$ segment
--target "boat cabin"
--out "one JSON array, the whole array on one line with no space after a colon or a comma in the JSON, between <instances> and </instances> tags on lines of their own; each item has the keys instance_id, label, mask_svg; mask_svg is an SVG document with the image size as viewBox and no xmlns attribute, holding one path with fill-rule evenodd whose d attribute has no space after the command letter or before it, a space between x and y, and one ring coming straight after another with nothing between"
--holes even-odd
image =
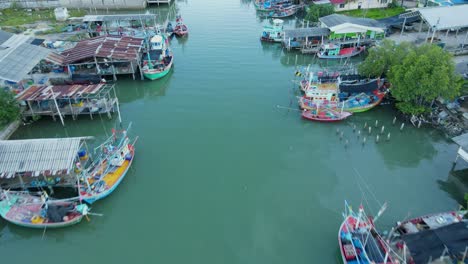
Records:
<instances>
[{"instance_id":1,"label":"boat cabin","mask_svg":"<svg viewBox=\"0 0 468 264\"><path fill-rule=\"evenodd\" d=\"M163 40L162 36L158 35L151 37L150 43L151 47L149 47L153 50L162 50L163 46Z\"/></svg>"}]
</instances>

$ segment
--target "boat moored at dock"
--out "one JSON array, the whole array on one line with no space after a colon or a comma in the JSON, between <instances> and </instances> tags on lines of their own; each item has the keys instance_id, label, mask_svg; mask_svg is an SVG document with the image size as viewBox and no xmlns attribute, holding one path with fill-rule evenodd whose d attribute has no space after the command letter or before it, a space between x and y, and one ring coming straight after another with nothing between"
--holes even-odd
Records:
<instances>
[{"instance_id":1,"label":"boat moored at dock","mask_svg":"<svg viewBox=\"0 0 468 264\"><path fill-rule=\"evenodd\" d=\"M45 192L41 197L31 195L26 192L9 192L4 190L0 195L0 216L9 222L23 227L34 228L58 228L70 226L81 222L82 218L88 214L88 207L84 204L80 204L76 201L68 200L51 200L47 197Z\"/></svg>"},{"instance_id":2,"label":"boat moored at dock","mask_svg":"<svg viewBox=\"0 0 468 264\"><path fill-rule=\"evenodd\" d=\"M263 27L263 33L262 31L261 41L270 42L278 42L278 43L282 42L284 34L283 31L283 25L284 21L280 19L275 19L272 21L272 25L267 25Z\"/></svg>"},{"instance_id":3,"label":"boat moored at dock","mask_svg":"<svg viewBox=\"0 0 468 264\"><path fill-rule=\"evenodd\" d=\"M136 141L136 139L132 144L127 134L128 130L118 131L113 130L113 134L100 146L101 154L98 160L87 169L84 172L80 180L82 183L79 187L79 192L81 199L90 204L94 203L96 201L104 198L111 194L119 185L122 181L130 168L134 159L135 151L134 145Z\"/></svg>"}]
</instances>

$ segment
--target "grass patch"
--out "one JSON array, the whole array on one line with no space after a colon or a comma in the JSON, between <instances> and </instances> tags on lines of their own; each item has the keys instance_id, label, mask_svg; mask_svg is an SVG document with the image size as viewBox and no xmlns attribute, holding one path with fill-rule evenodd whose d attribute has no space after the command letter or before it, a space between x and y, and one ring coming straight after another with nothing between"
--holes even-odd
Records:
<instances>
[{"instance_id":1,"label":"grass patch","mask_svg":"<svg viewBox=\"0 0 468 264\"><path fill-rule=\"evenodd\" d=\"M405 8L401 7L394 7L392 8L386 8L364 9L360 9L347 11L337 12L337 13L350 16L357 17L363 17L375 19L380 19L389 17L401 14L405 11Z\"/></svg>"},{"instance_id":2,"label":"grass patch","mask_svg":"<svg viewBox=\"0 0 468 264\"><path fill-rule=\"evenodd\" d=\"M8 8L10 9L5 9L0 11L2 14L0 17L0 26L10 26L14 27L26 24L31 24L40 21L55 21L54 9L44 9L38 10L32 9L30 12L26 9L12 8ZM79 10L75 9L70 9L69 13L71 17L76 17L83 16L87 13L82 9Z\"/></svg>"}]
</instances>

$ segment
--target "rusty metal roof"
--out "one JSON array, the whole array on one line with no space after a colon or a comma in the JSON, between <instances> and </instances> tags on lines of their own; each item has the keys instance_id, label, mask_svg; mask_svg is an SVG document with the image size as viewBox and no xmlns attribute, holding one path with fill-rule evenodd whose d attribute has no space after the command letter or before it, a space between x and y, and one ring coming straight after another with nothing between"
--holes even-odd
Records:
<instances>
[{"instance_id":1,"label":"rusty metal roof","mask_svg":"<svg viewBox=\"0 0 468 264\"><path fill-rule=\"evenodd\" d=\"M138 58L138 55L143 45L144 40L142 39L125 36L112 36L101 36L94 38L81 41L73 48L65 51L61 54L64 58L64 63L68 64L80 61L93 59L95 56L101 58L105 58L125 60L134 60Z\"/></svg>"},{"instance_id":2,"label":"rusty metal roof","mask_svg":"<svg viewBox=\"0 0 468 264\"><path fill-rule=\"evenodd\" d=\"M56 99L81 98L82 97L97 94L106 84L93 84L91 85L66 85L44 86L33 86L23 92L17 96L17 100L22 101L37 101L48 100L53 99L53 95L55 95Z\"/></svg>"}]
</instances>

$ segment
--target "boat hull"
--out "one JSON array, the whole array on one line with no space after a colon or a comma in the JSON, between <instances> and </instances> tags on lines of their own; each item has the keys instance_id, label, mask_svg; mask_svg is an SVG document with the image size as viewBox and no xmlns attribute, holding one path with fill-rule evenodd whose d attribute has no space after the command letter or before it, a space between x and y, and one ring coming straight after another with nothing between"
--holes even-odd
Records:
<instances>
[{"instance_id":1,"label":"boat hull","mask_svg":"<svg viewBox=\"0 0 468 264\"><path fill-rule=\"evenodd\" d=\"M172 59L171 62L163 71L159 71L152 69L144 70L143 73L144 77L150 80L155 80L160 79L164 77L171 71L173 63L172 64Z\"/></svg>"},{"instance_id":2,"label":"boat hull","mask_svg":"<svg viewBox=\"0 0 468 264\"><path fill-rule=\"evenodd\" d=\"M355 113L359 113L368 111L372 109L381 103L385 95L384 93L375 93L375 95L379 98L373 103L368 105L355 107L345 107L344 109L349 112Z\"/></svg>"},{"instance_id":3,"label":"boat hull","mask_svg":"<svg viewBox=\"0 0 468 264\"><path fill-rule=\"evenodd\" d=\"M281 43L282 41L282 39L276 39L272 38L260 37L260 40L264 42L275 43Z\"/></svg>"},{"instance_id":4,"label":"boat hull","mask_svg":"<svg viewBox=\"0 0 468 264\"><path fill-rule=\"evenodd\" d=\"M135 152L132 153L132 157L128 163L128 164L124 170L120 175L117 180L112 186L112 187L106 190L101 193L83 198L83 199L86 203L91 204L108 196L117 188L125 177L128 171L132 164L134 158Z\"/></svg>"},{"instance_id":5,"label":"boat hull","mask_svg":"<svg viewBox=\"0 0 468 264\"><path fill-rule=\"evenodd\" d=\"M174 34L179 37L183 37L188 35L188 32L184 31L186 32L182 31L174 31Z\"/></svg>"},{"instance_id":6,"label":"boat hull","mask_svg":"<svg viewBox=\"0 0 468 264\"><path fill-rule=\"evenodd\" d=\"M317 57L321 59L340 59L353 57L358 55L364 51L365 50L362 46L361 48L348 54L330 55L325 55L319 52L317 53Z\"/></svg>"},{"instance_id":7,"label":"boat hull","mask_svg":"<svg viewBox=\"0 0 468 264\"><path fill-rule=\"evenodd\" d=\"M2 214L2 218L3 218L10 223L20 226L30 228L41 229L48 228L46 229L55 228L62 228L74 225L80 223L83 217L83 216L76 217L70 221L61 223L57 223L37 224L28 223L24 222L14 221L5 217Z\"/></svg>"},{"instance_id":8,"label":"boat hull","mask_svg":"<svg viewBox=\"0 0 468 264\"><path fill-rule=\"evenodd\" d=\"M77 224L83 219L83 214L76 212L76 211L68 215L69 219L67 221L59 222L48 222L46 217L42 219L47 221L43 222L32 223L35 222L29 217L37 216L42 217L43 204L35 203L37 204L31 204L32 202L26 205L21 205L16 204L17 198L10 198L9 201L14 200L12 204L9 203L7 199L0 201L0 216L7 221L13 224L24 227L31 228L41 229L48 228L61 228L66 227ZM66 203L62 205L69 205L72 203Z\"/></svg>"},{"instance_id":9,"label":"boat hull","mask_svg":"<svg viewBox=\"0 0 468 264\"><path fill-rule=\"evenodd\" d=\"M302 118L313 121L324 122L338 122L343 120L347 118L353 114L346 112L338 113L339 115L333 118L334 117L318 116L310 113L310 111L303 111L302 116Z\"/></svg>"}]
</instances>

